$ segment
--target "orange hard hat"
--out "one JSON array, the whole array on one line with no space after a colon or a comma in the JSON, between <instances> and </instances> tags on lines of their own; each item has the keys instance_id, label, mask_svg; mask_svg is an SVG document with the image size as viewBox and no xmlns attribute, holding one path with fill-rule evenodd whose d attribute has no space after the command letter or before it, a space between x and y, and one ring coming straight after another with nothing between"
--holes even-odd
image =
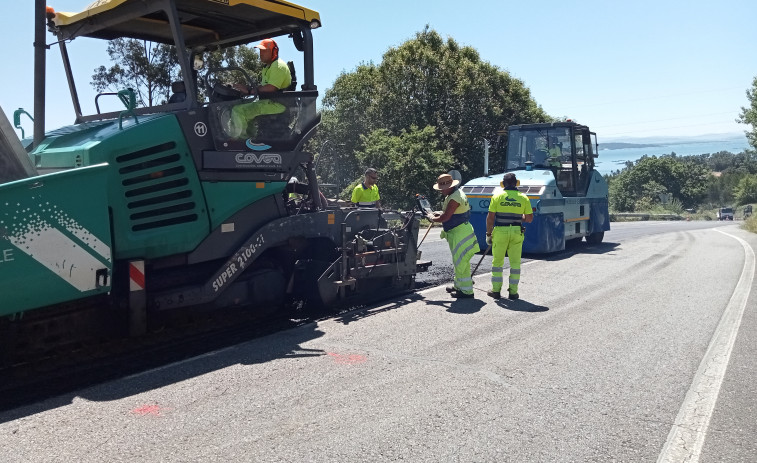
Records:
<instances>
[{"instance_id":1,"label":"orange hard hat","mask_svg":"<svg viewBox=\"0 0 757 463\"><path fill-rule=\"evenodd\" d=\"M263 49L268 50L273 50L278 48L276 42L272 39L264 39L257 45L255 45L255 48Z\"/></svg>"}]
</instances>

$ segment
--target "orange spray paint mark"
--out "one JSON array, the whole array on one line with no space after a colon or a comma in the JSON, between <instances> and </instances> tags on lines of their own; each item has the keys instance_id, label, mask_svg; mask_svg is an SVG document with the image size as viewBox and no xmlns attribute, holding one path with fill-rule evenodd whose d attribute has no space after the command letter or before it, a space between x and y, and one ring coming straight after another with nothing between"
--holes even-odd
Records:
<instances>
[{"instance_id":1,"label":"orange spray paint mark","mask_svg":"<svg viewBox=\"0 0 757 463\"><path fill-rule=\"evenodd\" d=\"M162 408L158 405L144 405L131 411L131 413L142 416L152 415L155 416L161 416L161 412Z\"/></svg>"},{"instance_id":2,"label":"orange spray paint mark","mask_svg":"<svg viewBox=\"0 0 757 463\"><path fill-rule=\"evenodd\" d=\"M367 357L363 355L357 354L344 355L330 352L326 354L334 359L335 363L342 364L351 365L363 363L367 361Z\"/></svg>"}]
</instances>

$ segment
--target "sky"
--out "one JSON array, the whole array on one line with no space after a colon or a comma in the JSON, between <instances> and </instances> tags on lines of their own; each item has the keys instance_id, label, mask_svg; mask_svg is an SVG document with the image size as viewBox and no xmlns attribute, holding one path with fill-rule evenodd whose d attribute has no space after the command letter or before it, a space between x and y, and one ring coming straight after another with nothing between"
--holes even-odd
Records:
<instances>
[{"instance_id":1,"label":"sky","mask_svg":"<svg viewBox=\"0 0 757 463\"><path fill-rule=\"evenodd\" d=\"M631 141L647 137L678 137L731 134L740 135L751 127L735 122L742 108L749 105L746 94L757 74L757 2L753 0L724 0L717 2L698 0L640 0L625 2L598 0L515 2L508 0L358 0L302 0L295 2L319 12L324 26L314 31L316 83L322 95L341 73L350 72L363 63L381 63L383 53L413 37L427 25L439 34L478 51L481 58L522 81L538 104L551 116L566 117L591 127L601 141ZM33 114L33 0L17 2L0 17L0 28L5 39L6 64L0 78L0 105L10 120L15 109L21 107ZM94 112L94 92L89 84L94 68L108 62L104 42L83 38L68 45L84 112ZM47 131L73 122L74 115L57 47L48 52ZM59 11L82 11L92 0L48 0L48 5ZM280 43L282 59L290 59L295 49ZM32 129L30 124L25 125L28 136Z\"/></svg>"}]
</instances>

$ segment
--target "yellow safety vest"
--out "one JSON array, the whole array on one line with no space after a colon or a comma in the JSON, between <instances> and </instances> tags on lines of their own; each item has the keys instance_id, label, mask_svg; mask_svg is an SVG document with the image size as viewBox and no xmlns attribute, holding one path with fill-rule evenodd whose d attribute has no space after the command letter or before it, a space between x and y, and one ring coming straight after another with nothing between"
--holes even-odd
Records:
<instances>
[{"instance_id":1,"label":"yellow safety vest","mask_svg":"<svg viewBox=\"0 0 757 463\"><path fill-rule=\"evenodd\" d=\"M521 225L523 214L527 215L533 213L529 198L524 194L517 190L505 190L492 198L489 207L489 212L495 212L495 226Z\"/></svg>"},{"instance_id":2,"label":"yellow safety vest","mask_svg":"<svg viewBox=\"0 0 757 463\"><path fill-rule=\"evenodd\" d=\"M372 207L376 205L376 202L380 200L380 194L379 196L378 186L374 184L371 188L366 188L364 184L360 183L353 191L351 198L351 202L356 203L360 206L368 207Z\"/></svg>"},{"instance_id":3,"label":"yellow safety vest","mask_svg":"<svg viewBox=\"0 0 757 463\"><path fill-rule=\"evenodd\" d=\"M443 212L447 210L447 207L450 201L454 200L458 205L451 218L444 222L442 224L444 230L448 231L463 223L468 222L470 217L470 207L466 196L459 187L451 194L445 197L443 205Z\"/></svg>"}]
</instances>

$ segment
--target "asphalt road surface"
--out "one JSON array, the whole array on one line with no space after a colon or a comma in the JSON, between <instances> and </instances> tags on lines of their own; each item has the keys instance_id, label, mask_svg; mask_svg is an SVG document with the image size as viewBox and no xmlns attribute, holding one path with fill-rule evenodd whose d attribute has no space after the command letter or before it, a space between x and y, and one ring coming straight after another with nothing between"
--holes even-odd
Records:
<instances>
[{"instance_id":1,"label":"asphalt road surface","mask_svg":"<svg viewBox=\"0 0 757 463\"><path fill-rule=\"evenodd\" d=\"M434 262L433 271L418 278L423 289L410 296L276 334L175 364L0 414L0 462L136 461L431 461L642 461L757 462L756 420L757 288L754 279L757 238L734 225L708 222L647 223L614 224L601 246L580 245L551 256L528 256L524 264L518 301L488 299L490 260L486 257L475 280L476 299L452 300L440 285L452 279L447 247L432 231L421 249Z\"/></svg>"}]
</instances>

